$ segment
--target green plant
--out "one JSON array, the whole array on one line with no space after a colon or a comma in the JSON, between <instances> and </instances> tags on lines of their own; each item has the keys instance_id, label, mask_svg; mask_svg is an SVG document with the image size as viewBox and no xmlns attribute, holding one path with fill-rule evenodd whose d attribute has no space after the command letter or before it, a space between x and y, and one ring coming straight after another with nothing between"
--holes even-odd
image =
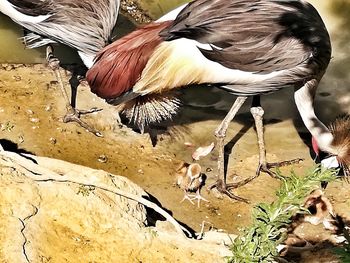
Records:
<instances>
[{"instance_id":1,"label":"green plant","mask_svg":"<svg viewBox=\"0 0 350 263\"><path fill-rule=\"evenodd\" d=\"M350 245L346 245L348 246L340 247L339 247L332 249L332 252L338 256L341 261L341 262L345 263L349 263L350 261Z\"/></svg>"},{"instance_id":2,"label":"green plant","mask_svg":"<svg viewBox=\"0 0 350 263\"><path fill-rule=\"evenodd\" d=\"M251 226L244 229L240 235L234 240L231 249L234 256L227 258L228 262L233 263L276 262L276 258L278 254L277 246L281 244L286 238L288 225L291 223L291 218L294 214L299 213L306 212L302 205L304 200L310 192L318 188L322 181L330 182L336 179L337 170L323 170L319 167L303 177L297 176L293 171L289 177L282 176L278 171L281 181L281 186L276 194L277 198L272 204L263 203L259 204L253 208L253 222Z\"/></svg>"}]
</instances>

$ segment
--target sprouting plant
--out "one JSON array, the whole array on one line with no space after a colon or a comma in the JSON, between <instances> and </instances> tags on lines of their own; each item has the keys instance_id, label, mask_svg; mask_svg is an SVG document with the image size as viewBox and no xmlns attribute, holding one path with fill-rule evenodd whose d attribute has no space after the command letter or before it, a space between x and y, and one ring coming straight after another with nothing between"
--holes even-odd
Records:
<instances>
[{"instance_id":1,"label":"sprouting plant","mask_svg":"<svg viewBox=\"0 0 350 263\"><path fill-rule=\"evenodd\" d=\"M2 123L0 127L1 131L6 131L11 132L14 127L14 123L13 125L10 121L5 122L7 123Z\"/></svg>"},{"instance_id":2,"label":"sprouting plant","mask_svg":"<svg viewBox=\"0 0 350 263\"><path fill-rule=\"evenodd\" d=\"M89 196L91 192L95 190L95 187L91 186L80 185L77 192L78 196L80 194L83 196Z\"/></svg>"},{"instance_id":3,"label":"sprouting plant","mask_svg":"<svg viewBox=\"0 0 350 263\"><path fill-rule=\"evenodd\" d=\"M337 170L324 170L317 168L304 177L298 176L292 171L290 177L285 177L279 174L282 182L280 189L276 193L277 198L272 204L262 203L253 208L253 222L251 226L244 229L240 235L234 240L231 249L233 255L226 260L231 263L263 262L265 263L276 262L276 257L278 257L278 252L277 247L287 238L287 226L291 223L291 219L294 214L306 212L302 207L302 203L310 192L318 188L322 181L330 182L336 179Z\"/></svg>"}]
</instances>

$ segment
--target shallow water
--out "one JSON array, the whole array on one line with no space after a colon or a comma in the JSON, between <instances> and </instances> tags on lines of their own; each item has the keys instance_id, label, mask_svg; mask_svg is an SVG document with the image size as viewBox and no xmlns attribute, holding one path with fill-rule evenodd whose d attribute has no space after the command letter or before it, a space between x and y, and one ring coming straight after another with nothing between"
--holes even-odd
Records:
<instances>
[{"instance_id":1,"label":"shallow water","mask_svg":"<svg viewBox=\"0 0 350 263\"><path fill-rule=\"evenodd\" d=\"M104 114L90 117L90 121L100 127L105 134L105 138L100 139L86 133L80 128L72 124L62 124L59 119L64 113L63 103L51 72L40 66L33 68L22 67L18 69L0 70L0 85L1 99L0 120L1 124L13 124L14 128L9 130L5 128L0 131L1 137L18 144L20 148L25 149L36 154L58 158L104 170L129 177L157 198L164 207L173 211L174 216L198 231L202 221L208 221L218 228L237 233L238 228L248 223L251 205L216 199L212 194L202 193L211 202L198 208L188 203L179 203L182 198L182 191L173 186L174 180L173 176L177 161L181 160L190 161L192 149L184 146L184 142L191 142L197 146L205 145L214 140L213 133L235 98L224 92L204 87L187 90L183 96L185 103L184 109L175 123L170 136L161 136L157 146L152 149L149 137L123 130L109 131L106 126L113 126L113 120L107 119ZM322 120L328 122L340 113L350 113L350 76L348 70L350 66L350 31L349 24L350 2L345 0L319 1L311 1L317 6L331 33L334 49L332 62L318 90L316 102L316 108ZM300 172L313 164L307 147L298 133L305 131L292 99L292 90L284 90L263 98L262 102L266 113L266 138L269 160L274 161L302 157L307 160L294 168ZM235 146L230 157L229 180L239 180L254 173L258 159L255 133L247 104L231 125L227 139L235 141ZM44 63L44 49L26 50L17 38L21 36L21 29L5 17L0 16L0 61L15 63ZM238 194L255 202L271 200L279 183L264 174L254 182L237 190ZM172 7L185 1L146 1L142 5L145 9L151 8L150 15L158 17ZM200 162L207 175L209 183L215 181L216 152ZM97 99L85 87L78 98L78 106L84 109L96 104ZM57 48L58 55L63 63L71 63L78 60L76 53L67 48ZM334 186L335 200L348 200L349 194L340 183ZM108 156L108 161L104 163L97 161L101 155ZM125 22L125 28L134 27L129 23ZM40 123L32 122L34 118L40 118ZM52 106L52 110L47 111L47 106Z\"/></svg>"},{"instance_id":2,"label":"shallow water","mask_svg":"<svg viewBox=\"0 0 350 263\"><path fill-rule=\"evenodd\" d=\"M142 0L138 2L140 2L142 7L146 10L149 10L149 14L154 18L158 18L163 15L175 8L190 1L186 0Z\"/></svg>"}]
</instances>

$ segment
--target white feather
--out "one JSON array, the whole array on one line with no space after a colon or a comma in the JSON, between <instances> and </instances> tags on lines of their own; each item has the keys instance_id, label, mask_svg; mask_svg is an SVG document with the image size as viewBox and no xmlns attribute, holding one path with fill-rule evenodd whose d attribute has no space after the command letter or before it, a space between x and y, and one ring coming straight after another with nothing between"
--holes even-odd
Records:
<instances>
[{"instance_id":1,"label":"white feather","mask_svg":"<svg viewBox=\"0 0 350 263\"><path fill-rule=\"evenodd\" d=\"M169 89L168 88L185 86L191 84L209 83L248 84L256 82L261 82L276 77L284 72L284 70L272 72L268 74L262 74L227 68L219 63L207 59L197 47L204 47L209 50L210 45L204 45L194 40L182 38L167 42L163 42L154 53L154 55L148 62L143 72L139 82L134 86L133 90L144 95L151 92ZM182 76L180 79L178 76Z\"/></svg>"},{"instance_id":2,"label":"white feather","mask_svg":"<svg viewBox=\"0 0 350 263\"><path fill-rule=\"evenodd\" d=\"M23 14L16 9L12 4L5 0L1 0L0 3L0 12L1 12L10 17L14 20L21 22L28 23L39 23L45 20L51 16L52 15L47 15L31 16Z\"/></svg>"},{"instance_id":3,"label":"white feather","mask_svg":"<svg viewBox=\"0 0 350 263\"><path fill-rule=\"evenodd\" d=\"M322 167L328 169L335 168L339 168L340 166L338 161L337 160L336 156L333 156L326 158L321 161L321 163Z\"/></svg>"},{"instance_id":4,"label":"white feather","mask_svg":"<svg viewBox=\"0 0 350 263\"><path fill-rule=\"evenodd\" d=\"M86 54L80 51L78 51L78 53L83 62L88 69L89 69L93 66L94 62L94 60L95 56Z\"/></svg>"}]
</instances>

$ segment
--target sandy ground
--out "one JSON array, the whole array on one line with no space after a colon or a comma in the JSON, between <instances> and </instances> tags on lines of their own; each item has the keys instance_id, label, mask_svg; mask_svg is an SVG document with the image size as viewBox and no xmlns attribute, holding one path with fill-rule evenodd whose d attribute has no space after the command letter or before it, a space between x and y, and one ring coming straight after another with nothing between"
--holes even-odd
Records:
<instances>
[{"instance_id":1,"label":"sandy ground","mask_svg":"<svg viewBox=\"0 0 350 263\"><path fill-rule=\"evenodd\" d=\"M103 132L104 138L97 138L74 124L64 124L61 119L65 112L65 105L52 72L44 65L2 64L0 71L0 116L2 144L13 149L18 148L37 155L51 157L126 176L156 198L166 208L172 211L173 216L198 232L203 221L209 222L214 228L236 234L240 228L249 224L251 208L255 203L272 201L279 182L264 174L244 187L237 189L235 193L250 200L251 205L218 198L202 189L203 196L210 201L198 208L188 202L180 203L183 195L182 191L173 185L175 169L180 161L190 161L193 148L185 147L184 142L191 142L195 147L207 145L214 140L213 132L225 115L234 98L223 92L203 87L189 89L182 96L184 103L183 110L167 132L158 135L158 144L153 148L149 135L142 135L124 127L120 128L116 122L115 109L107 105L92 94L87 86L80 86L78 96L78 108L83 109L100 106L104 111L85 117L86 121ZM350 112L350 78L348 71L350 63L348 17L349 6L346 1L335 0L330 7L328 3L318 4L322 10L329 10L323 13L333 41L334 57L317 93L315 106L317 113L326 124L332 121L337 115ZM293 102L292 92L287 90L263 98L262 102L266 113L265 119L266 141L269 161L285 160L300 157L306 160L292 168L301 175L314 164L309 149L310 138L301 121ZM249 102L239 113L235 121L231 124L227 140L234 146L231 152L228 173L228 181L238 181L255 173L258 157L256 137L248 107ZM349 186L341 180L330 185L327 189L327 193L337 212L347 217L350 217ZM215 150L211 155L199 161L207 177L206 186L215 181L217 154ZM33 56L39 55L41 62L43 51L31 51ZM287 174L292 167L287 167L282 169ZM20 62L21 56L14 59ZM69 60L70 55L63 60Z\"/></svg>"},{"instance_id":2,"label":"sandy ground","mask_svg":"<svg viewBox=\"0 0 350 263\"><path fill-rule=\"evenodd\" d=\"M114 109L89 92L88 86L79 87L78 108L83 109L99 106L105 110L85 117L86 121L101 131L105 137L98 138L72 123L66 124L62 123L62 117L65 112L65 105L52 72L43 65L28 66L24 65L9 65L5 64L0 71L0 92L2 100L0 110L1 127L0 135L3 140L3 145L21 149L37 155L56 158L126 176L159 200L163 206L172 211L175 217L197 231L203 221L208 221L216 228L235 233L243 226L249 223L251 206L259 202L272 201L279 182L264 174L249 184L236 190L237 194L250 200L250 204L218 199L203 188L202 193L210 202L203 203L199 209L188 202L180 203L183 195L182 191L174 186L174 172L180 161L191 161L191 154L195 148L184 146L185 141L197 146L204 146L215 140L213 132L225 114L224 110L231 99L225 93L209 90L204 87L190 90L183 95L185 105L183 110L168 132L158 135L158 144L153 148L149 134L142 135L124 127L120 128L116 122ZM314 164L308 147L303 140L309 143L309 138L298 118L292 119L281 118L285 112L287 116L294 113L295 108L291 106L292 111L285 110L293 102L289 99L283 103L282 110L268 113L266 119L266 140L269 161L285 160L300 157L306 160L292 168L301 175ZM227 141L236 142L231 154L228 171L228 181L238 181L254 174L257 166L258 155L255 131L252 126L253 120L244 108L230 127ZM335 206L341 208L341 213L349 213L349 191L346 183L338 182L331 185L329 189L331 197L335 202ZM202 159L200 163L207 177L206 186L215 181L217 154L215 150L210 156ZM267 105L287 95L287 90L266 100ZM208 97L193 99L198 90L210 93ZM282 170L288 173L292 167L287 167Z\"/></svg>"}]
</instances>

